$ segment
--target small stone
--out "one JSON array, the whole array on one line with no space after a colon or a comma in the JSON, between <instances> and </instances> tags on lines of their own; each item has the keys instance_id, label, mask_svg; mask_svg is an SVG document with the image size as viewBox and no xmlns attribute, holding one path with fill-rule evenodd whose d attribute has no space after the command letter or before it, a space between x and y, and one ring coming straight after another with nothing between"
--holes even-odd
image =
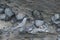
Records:
<instances>
[{"instance_id":1,"label":"small stone","mask_svg":"<svg viewBox=\"0 0 60 40\"><path fill-rule=\"evenodd\" d=\"M43 25L44 21L40 20L35 20L35 24L36 26L40 26Z\"/></svg>"},{"instance_id":2,"label":"small stone","mask_svg":"<svg viewBox=\"0 0 60 40\"><path fill-rule=\"evenodd\" d=\"M16 16L17 20L20 20L24 18L26 16L24 14L20 13L17 15Z\"/></svg>"},{"instance_id":3,"label":"small stone","mask_svg":"<svg viewBox=\"0 0 60 40\"><path fill-rule=\"evenodd\" d=\"M42 19L42 15L41 14L38 10L34 10L32 13L32 16L36 19Z\"/></svg>"},{"instance_id":4,"label":"small stone","mask_svg":"<svg viewBox=\"0 0 60 40\"><path fill-rule=\"evenodd\" d=\"M53 23L57 25L59 28L60 24L59 26L60 22L60 14L55 14L51 19Z\"/></svg>"},{"instance_id":5,"label":"small stone","mask_svg":"<svg viewBox=\"0 0 60 40\"><path fill-rule=\"evenodd\" d=\"M14 14L10 8L6 8L5 10L5 14L9 17L13 16Z\"/></svg>"},{"instance_id":6,"label":"small stone","mask_svg":"<svg viewBox=\"0 0 60 40\"><path fill-rule=\"evenodd\" d=\"M5 14L1 14L0 17L1 20L5 20L6 16Z\"/></svg>"},{"instance_id":7,"label":"small stone","mask_svg":"<svg viewBox=\"0 0 60 40\"><path fill-rule=\"evenodd\" d=\"M53 23L58 24L60 23L60 18L59 14L55 14L52 18Z\"/></svg>"}]
</instances>

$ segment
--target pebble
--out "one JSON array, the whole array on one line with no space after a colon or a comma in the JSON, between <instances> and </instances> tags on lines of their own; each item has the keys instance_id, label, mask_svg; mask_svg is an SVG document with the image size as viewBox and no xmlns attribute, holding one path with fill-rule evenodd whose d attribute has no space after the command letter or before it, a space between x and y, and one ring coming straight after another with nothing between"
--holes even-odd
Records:
<instances>
[{"instance_id":1,"label":"pebble","mask_svg":"<svg viewBox=\"0 0 60 40\"><path fill-rule=\"evenodd\" d=\"M60 19L59 21L60 18L60 15L59 14L55 14L52 18L53 23L58 24L60 23Z\"/></svg>"},{"instance_id":2,"label":"pebble","mask_svg":"<svg viewBox=\"0 0 60 40\"><path fill-rule=\"evenodd\" d=\"M14 14L10 8L6 8L5 10L5 14L9 17L13 16Z\"/></svg>"},{"instance_id":3,"label":"pebble","mask_svg":"<svg viewBox=\"0 0 60 40\"><path fill-rule=\"evenodd\" d=\"M32 16L36 19L42 19L42 15L41 14L38 10L34 10L32 13Z\"/></svg>"},{"instance_id":4,"label":"pebble","mask_svg":"<svg viewBox=\"0 0 60 40\"><path fill-rule=\"evenodd\" d=\"M24 18L26 16L24 14L20 13L17 15L16 16L17 20L20 20Z\"/></svg>"},{"instance_id":5,"label":"pebble","mask_svg":"<svg viewBox=\"0 0 60 40\"><path fill-rule=\"evenodd\" d=\"M40 26L43 25L44 21L40 20L35 20L35 24L36 26Z\"/></svg>"}]
</instances>

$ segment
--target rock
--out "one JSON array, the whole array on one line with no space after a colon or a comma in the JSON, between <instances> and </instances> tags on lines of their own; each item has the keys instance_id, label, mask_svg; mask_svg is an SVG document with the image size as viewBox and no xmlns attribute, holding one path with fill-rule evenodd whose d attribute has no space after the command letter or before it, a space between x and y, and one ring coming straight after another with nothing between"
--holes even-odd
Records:
<instances>
[{"instance_id":1,"label":"rock","mask_svg":"<svg viewBox=\"0 0 60 40\"><path fill-rule=\"evenodd\" d=\"M26 16L24 14L20 13L17 15L16 16L17 20L20 20L24 18Z\"/></svg>"},{"instance_id":2,"label":"rock","mask_svg":"<svg viewBox=\"0 0 60 40\"><path fill-rule=\"evenodd\" d=\"M2 8L0 8L0 13L1 15L4 11L4 9Z\"/></svg>"},{"instance_id":3,"label":"rock","mask_svg":"<svg viewBox=\"0 0 60 40\"><path fill-rule=\"evenodd\" d=\"M43 25L44 21L40 20L35 20L35 24L37 27Z\"/></svg>"},{"instance_id":4,"label":"rock","mask_svg":"<svg viewBox=\"0 0 60 40\"><path fill-rule=\"evenodd\" d=\"M60 20L59 14L55 14L52 18L53 23L58 24L60 23L60 22L59 18Z\"/></svg>"},{"instance_id":5,"label":"rock","mask_svg":"<svg viewBox=\"0 0 60 40\"><path fill-rule=\"evenodd\" d=\"M32 13L32 16L36 19L42 19L42 15L41 14L38 10L34 10Z\"/></svg>"},{"instance_id":6,"label":"rock","mask_svg":"<svg viewBox=\"0 0 60 40\"><path fill-rule=\"evenodd\" d=\"M51 19L53 23L57 25L58 26L60 26L59 23L60 25L60 14L55 14Z\"/></svg>"},{"instance_id":7,"label":"rock","mask_svg":"<svg viewBox=\"0 0 60 40\"><path fill-rule=\"evenodd\" d=\"M14 14L10 8L6 8L5 10L5 14L9 17L13 16Z\"/></svg>"},{"instance_id":8,"label":"rock","mask_svg":"<svg viewBox=\"0 0 60 40\"><path fill-rule=\"evenodd\" d=\"M1 14L0 17L1 20L5 20L6 16L5 14Z\"/></svg>"}]
</instances>

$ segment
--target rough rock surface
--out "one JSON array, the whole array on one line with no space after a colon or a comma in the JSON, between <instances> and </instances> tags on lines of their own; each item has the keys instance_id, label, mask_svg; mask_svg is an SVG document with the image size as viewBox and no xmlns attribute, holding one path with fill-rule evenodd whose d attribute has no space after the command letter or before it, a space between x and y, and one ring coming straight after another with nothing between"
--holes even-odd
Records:
<instances>
[{"instance_id":1,"label":"rough rock surface","mask_svg":"<svg viewBox=\"0 0 60 40\"><path fill-rule=\"evenodd\" d=\"M60 35L59 37L60 33L60 13L59 15L60 11L60 1L58 0L0 0L0 40L60 40Z\"/></svg>"}]
</instances>

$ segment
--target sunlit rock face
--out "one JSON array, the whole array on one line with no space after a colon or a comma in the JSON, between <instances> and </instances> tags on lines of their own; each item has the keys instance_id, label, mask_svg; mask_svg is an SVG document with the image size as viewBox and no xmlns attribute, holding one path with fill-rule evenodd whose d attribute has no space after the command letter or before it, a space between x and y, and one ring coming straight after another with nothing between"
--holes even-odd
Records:
<instances>
[{"instance_id":1,"label":"sunlit rock face","mask_svg":"<svg viewBox=\"0 0 60 40\"><path fill-rule=\"evenodd\" d=\"M21 40L19 39L24 40L57 40L57 37L58 39L59 40L60 36L59 38L57 36L59 32L60 34L60 16L59 12L60 14L59 0L0 0L0 33L2 37L2 40ZM24 38L25 37L27 38Z\"/></svg>"}]
</instances>

